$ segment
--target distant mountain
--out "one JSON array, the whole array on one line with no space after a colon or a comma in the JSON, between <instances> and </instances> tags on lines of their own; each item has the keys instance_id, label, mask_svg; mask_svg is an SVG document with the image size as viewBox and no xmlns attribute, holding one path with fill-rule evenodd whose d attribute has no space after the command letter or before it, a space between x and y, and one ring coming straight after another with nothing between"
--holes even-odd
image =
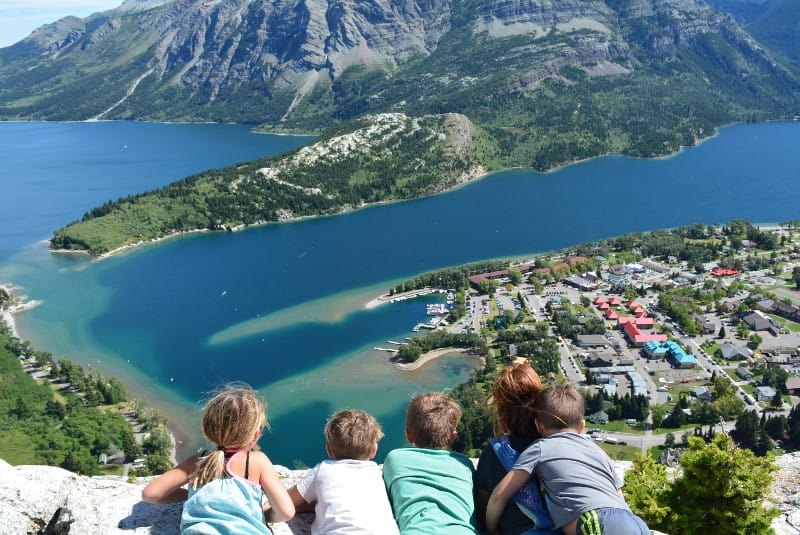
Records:
<instances>
[{"instance_id":1,"label":"distant mountain","mask_svg":"<svg viewBox=\"0 0 800 535\"><path fill-rule=\"evenodd\" d=\"M540 168L608 152L648 155L667 153L711 134L717 126L735 121L772 119L794 115L800 109L798 77L755 43L730 17L697 0L210 0L127 0L121 7L81 19L69 17L43 27L19 43L0 50L0 119L125 119L240 122L275 130L311 132L370 113L401 112L414 116L454 112L465 115L491 138L486 165L491 168L520 164Z\"/></svg>"},{"instance_id":2,"label":"distant mountain","mask_svg":"<svg viewBox=\"0 0 800 535\"><path fill-rule=\"evenodd\" d=\"M756 39L796 68L800 70L800 0L784 0L766 11L757 18L747 25L747 29Z\"/></svg>"},{"instance_id":3,"label":"distant mountain","mask_svg":"<svg viewBox=\"0 0 800 535\"><path fill-rule=\"evenodd\" d=\"M733 15L735 19L740 25L745 26L763 14L772 7L780 3L782 0L708 0L708 3L713 7L721 11L727 12Z\"/></svg>"},{"instance_id":4,"label":"distant mountain","mask_svg":"<svg viewBox=\"0 0 800 535\"><path fill-rule=\"evenodd\" d=\"M800 70L800 1L796 0L709 0L710 4L720 10L732 14L737 22L760 43L783 61L796 70Z\"/></svg>"}]
</instances>

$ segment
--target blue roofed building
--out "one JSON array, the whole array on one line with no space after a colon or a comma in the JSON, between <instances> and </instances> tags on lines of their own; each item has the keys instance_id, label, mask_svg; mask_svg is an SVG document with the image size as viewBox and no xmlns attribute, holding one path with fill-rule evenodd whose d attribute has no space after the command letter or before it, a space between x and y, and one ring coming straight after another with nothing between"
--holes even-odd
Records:
<instances>
[{"instance_id":1,"label":"blue roofed building","mask_svg":"<svg viewBox=\"0 0 800 535\"><path fill-rule=\"evenodd\" d=\"M677 367L682 368L691 368L697 365L697 361L693 354L687 354L679 344L673 340L669 340L665 344L667 347L671 358Z\"/></svg>"},{"instance_id":2,"label":"blue roofed building","mask_svg":"<svg viewBox=\"0 0 800 535\"><path fill-rule=\"evenodd\" d=\"M644 346L644 350L649 357L654 358L662 358L669 357L678 368L692 368L697 365L697 361L693 354L687 354L679 344L673 340L669 340L665 342L647 342Z\"/></svg>"},{"instance_id":3,"label":"blue roofed building","mask_svg":"<svg viewBox=\"0 0 800 535\"><path fill-rule=\"evenodd\" d=\"M668 352L667 348L663 342L650 341L643 344L643 349L648 358L652 359L661 360L666 360Z\"/></svg>"}]
</instances>

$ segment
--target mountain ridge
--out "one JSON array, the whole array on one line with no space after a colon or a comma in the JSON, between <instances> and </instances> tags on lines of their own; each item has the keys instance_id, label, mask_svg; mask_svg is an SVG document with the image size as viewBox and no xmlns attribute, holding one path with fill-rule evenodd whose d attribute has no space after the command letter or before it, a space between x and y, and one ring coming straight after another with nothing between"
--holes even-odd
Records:
<instances>
[{"instance_id":1,"label":"mountain ridge","mask_svg":"<svg viewBox=\"0 0 800 535\"><path fill-rule=\"evenodd\" d=\"M759 119L790 115L798 101L768 88L798 90L797 76L777 63L733 22L733 18L698 0L559 0L547 2L528 0L372 0L365 2L314 0L228 0L224 1L128 0L118 8L80 19L70 17L43 27L15 45L0 50L0 80L7 90L0 92L1 118L78 119L206 120L252 124L303 131L320 131L333 121L345 121L367 113L398 111L410 114L461 112L480 124L502 121L502 112L491 104L511 95L523 98L542 93L542 81L567 79L570 84L591 85L563 69L576 69L590 80L607 77L639 89L646 80L689 78L680 83L706 84L709 95L754 91L768 103L760 107L747 103ZM452 102L464 95L487 102ZM725 79L723 69L732 69L738 80ZM729 121L747 119L731 110ZM702 58L690 55L701 48Z\"/></svg>"}]
</instances>

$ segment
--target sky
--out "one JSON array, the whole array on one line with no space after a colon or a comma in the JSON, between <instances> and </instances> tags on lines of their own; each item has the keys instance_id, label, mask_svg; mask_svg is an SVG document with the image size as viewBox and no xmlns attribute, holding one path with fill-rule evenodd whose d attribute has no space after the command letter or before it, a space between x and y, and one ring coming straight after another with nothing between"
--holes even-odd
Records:
<instances>
[{"instance_id":1,"label":"sky","mask_svg":"<svg viewBox=\"0 0 800 535\"><path fill-rule=\"evenodd\" d=\"M93 13L117 7L122 4L123 0L0 0L0 47L4 47L14 44L28 35L39 26L56 21L66 16L71 15L85 17Z\"/></svg>"}]
</instances>

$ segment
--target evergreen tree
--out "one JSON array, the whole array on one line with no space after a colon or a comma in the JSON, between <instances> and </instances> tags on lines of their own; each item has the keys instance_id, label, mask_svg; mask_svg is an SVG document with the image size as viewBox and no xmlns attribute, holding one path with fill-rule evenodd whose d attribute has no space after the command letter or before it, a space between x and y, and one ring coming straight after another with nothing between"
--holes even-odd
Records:
<instances>
[{"instance_id":1,"label":"evergreen tree","mask_svg":"<svg viewBox=\"0 0 800 535\"><path fill-rule=\"evenodd\" d=\"M773 409L778 410L780 410L783 406L783 399L780 392L776 391L776 393L771 400L770 405Z\"/></svg>"},{"instance_id":2,"label":"evergreen tree","mask_svg":"<svg viewBox=\"0 0 800 535\"><path fill-rule=\"evenodd\" d=\"M741 416L737 419L735 429L732 433L732 436L740 447L752 450L756 449L757 437L760 426L756 411L751 410L743 412Z\"/></svg>"},{"instance_id":3,"label":"evergreen tree","mask_svg":"<svg viewBox=\"0 0 800 535\"><path fill-rule=\"evenodd\" d=\"M709 445L699 438L690 437L689 448L681 458L682 473L674 482L667 501L672 511L664 524L665 532L686 535L706 533L720 534L724 533L748 535L769 533L771 520L779 514L777 510L764 508L763 502L771 486L771 475L776 469L768 458L758 458L750 451L736 447L727 435L719 433Z\"/></svg>"},{"instance_id":4,"label":"evergreen tree","mask_svg":"<svg viewBox=\"0 0 800 535\"><path fill-rule=\"evenodd\" d=\"M15 404L15 407L12 412L15 416L21 420L28 418L32 415L32 411L26 399L21 396L17 396Z\"/></svg>"},{"instance_id":5,"label":"evergreen tree","mask_svg":"<svg viewBox=\"0 0 800 535\"><path fill-rule=\"evenodd\" d=\"M771 439L766 431L764 427L760 427L756 434L756 441L754 446L753 451L757 456L762 457L766 456L768 452L773 449L773 443Z\"/></svg>"},{"instance_id":6,"label":"evergreen tree","mask_svg":"<svg viewBox=\"0 0 800 535\"><path fill-rule=\"evenodd\" d=\"M97 460L89 451L84 448L77 448L70 451L69 452L61 465L64 469L84 475L96 475L98 471L98 464Z\"/></svg>"},{"instance_id":7,"label":"evergreen tree","mask_svg":"<svg viewBox=\"0 0 800 535\"><path fill-rule=\"evenodd\" d=\"M669 498L671 487L666 466L656 463L651 457L640 454L634 461L632 467L625 475L625 483L623 490L626 501L633 511L645 520L651 529L661 529L670 514Z\"/></svg>"},{"instance_id":8,"label":"evergreen tree","mask_svg":"<svg viewBox=\"0 0 800 535\"><path fill-rule=\"evenodd\" d=\"M787 418L783 415L777 415L779 416L769 417L766 421L764 428L768 435L774 440L783 440L788 430Z\"/></svg>"},{"instance_id":9,"label":"evergreen tree","mask_svg":"<svg viewBox=\"0 0 800 535\"><path fill-rule=\"evenodd\" d=\"M787 430L789 437L789 442L796 447L800 444L800 405L794 405L790 411L787 420Z\"/></svg>"}]
</instances>

